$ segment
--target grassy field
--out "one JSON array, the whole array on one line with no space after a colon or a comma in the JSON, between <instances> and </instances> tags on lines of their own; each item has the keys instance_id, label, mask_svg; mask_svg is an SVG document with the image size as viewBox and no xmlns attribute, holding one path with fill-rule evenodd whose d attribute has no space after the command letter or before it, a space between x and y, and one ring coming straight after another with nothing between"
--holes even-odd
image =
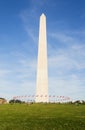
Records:
<instances>
[{"instance_id":1,"label":"grassy field","mask_svg":"<svg viewBox=\"0 0 85 130\"><path fill-rule=\"evenodd\" d=\"M85 105L79 105L79 106L67 104L33 104L29 105L25 104L15 104L13 105L7 104L5 105L0 105L0 130L85 130Z\"/></svg>"}]
</instances>

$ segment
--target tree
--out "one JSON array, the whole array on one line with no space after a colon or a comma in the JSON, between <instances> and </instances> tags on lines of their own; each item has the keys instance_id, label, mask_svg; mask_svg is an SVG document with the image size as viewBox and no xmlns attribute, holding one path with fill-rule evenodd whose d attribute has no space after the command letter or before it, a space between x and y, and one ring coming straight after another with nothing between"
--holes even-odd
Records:
<instances>
[{"instance_id":1,"label":"tree","mask_svg":"<svg viewBox=\"0 0 85 130\"><path fill-rule=\"evenodd\" d=\"M22 101L17 99L18 100L13 99L8 102L12 104L15 103L22 103Z\"/></svg>"}]
</instances>

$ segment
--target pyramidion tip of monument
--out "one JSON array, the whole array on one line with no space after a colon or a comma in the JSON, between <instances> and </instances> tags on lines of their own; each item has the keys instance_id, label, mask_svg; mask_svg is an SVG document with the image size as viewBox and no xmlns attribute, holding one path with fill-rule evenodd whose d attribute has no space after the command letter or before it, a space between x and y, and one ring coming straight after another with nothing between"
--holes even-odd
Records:
<instances>
[{"instance_id":1,"label":"pyramidion tip of monument","mask_svg":"<svg viewBox=\"0 0 85 130\"><path fill-rule=\"evenodd\" d=\"M45 16L45 14L43 12L41 16Z\"/></svg>"}]
</instances>

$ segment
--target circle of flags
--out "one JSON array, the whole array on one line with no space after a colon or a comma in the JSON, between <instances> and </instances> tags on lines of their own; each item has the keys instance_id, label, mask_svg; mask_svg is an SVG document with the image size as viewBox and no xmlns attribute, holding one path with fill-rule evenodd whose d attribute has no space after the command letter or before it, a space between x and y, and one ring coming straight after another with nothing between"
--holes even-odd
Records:
<instances>
[{"instance_id":1,"label":"circle of flags","mask_svg":"<svg viewBox=\"0 0 85 130\"><path fill-rule=\"evenodd\" d=\"M13 99L15 100L19 99L17 100L23 100L24 98L24 100L28 99L33 100L36 98L41 97L39 98L44 98L42 97L47 98L48 97L49 98L49 102L53 101L51 102L55 101L53 102L66 102L71 101L71 98L67 96L63 96L49 95L25 95L23 96L14 96Z\"/></svg>"}]
</instances>

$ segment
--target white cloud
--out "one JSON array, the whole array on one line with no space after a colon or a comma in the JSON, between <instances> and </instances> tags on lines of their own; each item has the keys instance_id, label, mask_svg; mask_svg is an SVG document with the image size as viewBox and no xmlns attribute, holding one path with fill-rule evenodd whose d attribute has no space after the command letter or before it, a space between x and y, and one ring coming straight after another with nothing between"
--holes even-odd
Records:
<instances>
[{"instance_id":1,"label":"white cloud","mask_svg":"<svg viewBox=\"0 0 85 130\"><path fill-rule=\"evenodd\" d=\"M55 77L54 78L50 78L49 81L49 94L60 96L67 96L71 98L72 100L76 100L79 96L79 99L84 99L85 95L84 89L85 90L84 86L82 85L82 81L85 85L85 80L83 81L74 79L70 79L66 80L58 79Z\"/></svg>"}]
</instances>

